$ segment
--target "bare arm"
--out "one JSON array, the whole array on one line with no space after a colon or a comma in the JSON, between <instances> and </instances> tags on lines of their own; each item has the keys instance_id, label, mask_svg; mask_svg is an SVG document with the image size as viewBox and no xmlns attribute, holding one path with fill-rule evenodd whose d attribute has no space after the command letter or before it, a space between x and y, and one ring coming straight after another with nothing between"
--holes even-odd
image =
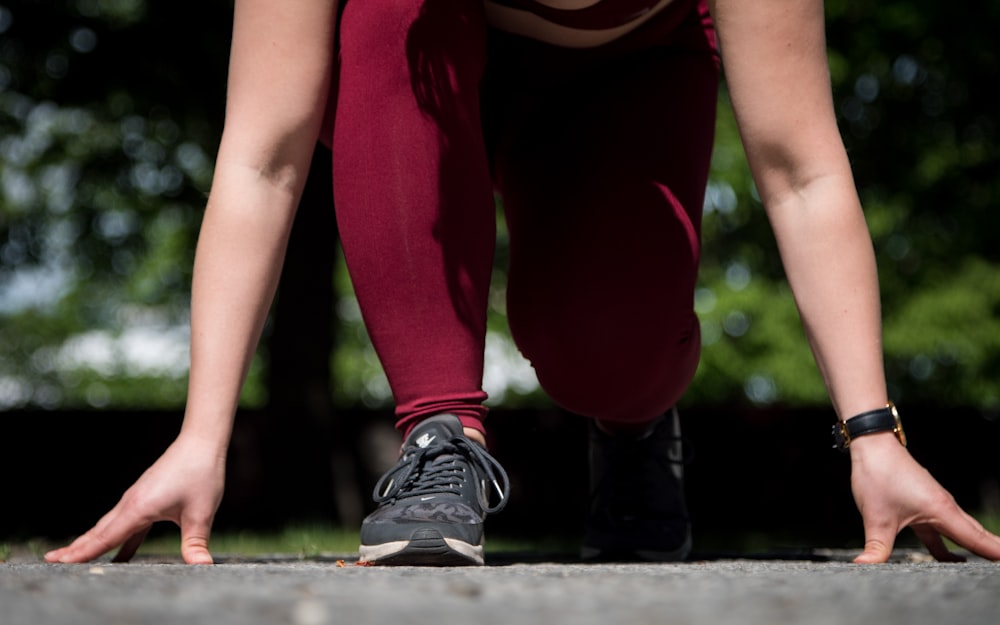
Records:
<instances>
[{"instance_id":1,"label":"bare arm","mask_svg":"<svg viewBox=\"0 0 1000 625\"><path fill-rule=\"evenodd\" d=\"M872 245L834 113L826 55L822 0L709 0L719 36L727 82L750 167L772 225L785 268L810 344L840 419L886 405L887 398L882 358L879 292ZM858 562L874 562L888 559L897 532L910 525L937 558L951 559L939 537L943 534L983 556L1000 560L1000 541L957 507L951 497L915 462L889 432L857 438L851 445L853 491L865 523L866 547Z\"/></svg>"},{"instance_id":2,"label":"bare arm","mask_svg":"<svg viewBox=\"0 0 1000 625\"><path fill-rule=\"evenodd\" d=\"M212 186L197 246L192 290L191 371L185 417L179 437L94 527L67 547L45 554L48 561L84 562L120 546L118 560L130 559L153 522L170 519L181 527L183 558L190 563L212 563L208 542L212 522L222 496L226 456L240 391L275 291L293 219L322 120L330 78L337 0L236 0L225 125Z\"/></svg>"},{"instance_id":3,"label":"bare arm","mask_svg":"<svg viewBox=\"0 0 1000 625\"><path fill-rule=\"evenodd\" d=\"M753 175L772 224L786 270L814 353L838 414L842 419L884 405L887 401L882 362L880 314L876 270L870 239L835 118L827 70L822 3L817 1L767 0L750 2L720 0L714 4L728 84Z\"/></svg>"},{"instance_id":4,"label":"bare arm","mask_svg":"<svg viewBox=\"0 0 1000 625\"><path fill-rule=\"evenodd\" d=\"M276 288L289 233L322 120L330 76L336 2L331 0L239 0L236 4L225 127L216 164L214 180L198 242L193 279L191 380L183 435L194 434L211 439L221 453L225 449L240 390Z\"/></svg>"}]
</instances>

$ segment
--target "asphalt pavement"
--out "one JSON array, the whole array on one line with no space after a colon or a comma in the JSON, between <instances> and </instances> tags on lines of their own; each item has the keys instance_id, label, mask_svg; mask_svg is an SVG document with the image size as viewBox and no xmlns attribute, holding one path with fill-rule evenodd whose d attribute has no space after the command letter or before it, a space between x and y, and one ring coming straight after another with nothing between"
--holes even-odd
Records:
<instances>
[{"instance_id":1,"label":"asphalt pavement","mask_svg":"<svg viewBox=\"0 0 1000 625\"><path fill-rule=\"evenodd\" d=\"M332 555L302 559L291 556L245 558L220 556L215 566L187 567L173 558L142 558L130 564L49 565L34 556L17 556L0 565L0 625L189 625L208 622L214 625L430 624L441 625L539 624L570 623L582 625L647 623L745 625L869 623L879 625L1000 624L1000 564L973 559L963 564L938 564L915 552L898 552L889 565L853 566L845 553L817 551L750 557L721 557L674 564L590 564L536 555L500 554L481 567L441 568L358 566L354 557Z\"/></svg>"}]
</instances>

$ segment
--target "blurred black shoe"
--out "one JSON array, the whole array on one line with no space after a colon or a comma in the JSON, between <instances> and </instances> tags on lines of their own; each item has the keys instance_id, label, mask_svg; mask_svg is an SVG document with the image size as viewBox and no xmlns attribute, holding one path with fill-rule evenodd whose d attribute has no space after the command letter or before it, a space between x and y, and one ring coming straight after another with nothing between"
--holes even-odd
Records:
<instances>
[{"instance_id":1,"label":"blurred black shoe","mask_svg":"<svg viewBox=\"0 0 1000 625\"><path fill-rule=\"evenodd\" d=\"M692 545L690 524L683 489L683 450L678 412L674 408L651 424L647 430L639 434L609 434L601 431L592 420L590 426L590 507L581 554L586 560L623 561L681 561L689 555Z\"/></svg>"}]
</instances>

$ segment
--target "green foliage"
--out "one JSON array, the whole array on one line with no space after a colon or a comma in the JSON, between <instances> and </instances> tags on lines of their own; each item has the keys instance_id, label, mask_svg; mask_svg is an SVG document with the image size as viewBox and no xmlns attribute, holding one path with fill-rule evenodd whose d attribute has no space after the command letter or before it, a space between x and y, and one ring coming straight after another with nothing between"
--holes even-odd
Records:
<instances>
[{"instance_id":1,"label":"green foliage","mask_svg":"<svg viewBox=\"0 0 1000 625\"><path fill-rule=\"evenodd\" d=\"M141 0L75 0L59 3L0 0L0 341L0 409L22 406L181 406L184 396L189 282L195 240L221 126L231 4L180 0L160 4ZM885 319L886 362L892 396L899 401L960 403L996 411L1000 405L1000 134L996 89L1000 63L993 25L1000 22L1000 2L955 6L924 0L873 2L827 1L830 70L836 107L879 259ZM747 167L723 84L703 231L703 260L696 305L702 321L703 359L687 402L816 405L828 402L801 329L769 227ZM337 276L339 345L332 357L335 401L340 405L389 406L388 386L366 335L342 262ZM504 303L506 238L501 219L497 261L490 298L488 383L495 402L512 405L546 402L507 337ZM254 361L242 400L254 406L265 402L266 349Z\"/></svg>"},{"instance_id":2,"label":"green foliage","mask_svg":"<svg viewBox=\"0 0 1000 625\"><path fill-rule=\"evenodd\" d=\"M225 52L213 45L196 49L199 37L181 40L179 26L190 21L140 0L77 0L55 10L44 3L18 2L0 6L0 137L0 347L0 409L25 405L49 407L92 405L177 407L183 404L187 357L185 352L188 297L195 236L212 171L212 155L217 135ZM231 7L198 8L206 27L220 24L227 33ZM202 80L218 83L211 101L201 102L203 95L176 86L197 87Z\"/></svg>"},{"instance_id":3,"label":"green foliage","mask_svg":"<svg viewBox=\"0 0 1000 625\"><path fill-rule=\"evenodd\" d=\"M794 302L786 283L777 248L747 164L726 90L723 84L719 105L709 187L706 194L703 234L702 263L694 305L701 321L702 357L697 374L684 400L687 404L820 404L826 401L826 393L805 338Z\"/></svg>"},{"instance_id":4,"label":"green foliage","mask_svg":"<svg viewBox=\"0 0 1000 625\"><path fill-rule=\"evenodd\" d=\"M887 372L893 396L900 400L970 405L994 411L998 408L998 283L1000 276L1000 214L995 210L1000 199L1000 132L996 116L1000 100L992 86L1000 75L1000 59L992 26L1000 16L1000 3L989 2L971 6L945 6L924 0L882 3L877 10L858 3L840 2L829 4L831 45L835 45L848 68L834 83L843 126L878 255L883 296Z\"/></svg>"},{"instance_id":5,"label":"green foliage","mask_svg":"<svg viewBox=\"0 0 1000 625\"><path fill-rule=\"evenodd\" d=\"M744 267L735 272L730 268L730 277L706 280L713 287L703 286L697 292L697 308L701 321L703 350L701 363L694 382L685 399L685 403L706 404L739 403L749 401L758 405L777 403L801 405L825 402L825 390L802 331L791 295L784 283L758 279L744 281Z\"/></svg>"},{"instance_id":6,"label":"green foliage","mask_svg":"<svg viewBox=\"0 0 1000 625\"><path fill-rule=\"evenodd\" d=\"M914 401L977 406L993 411L1000 409L1000 266L969 254L952 268L950 277L913 289L904 306L887 312L885 340L889 373L898 394Z\"/></svg>"},{"instance_id":7,"label":"green foliage","mask_svg":"<svg viewBox=\"0 0 1000 625\"><path fill-rule=\"evenodd\" d=\"M1000 103L993 87L1000 73L1000 59L990 24L1000 17L1000 3L963 7L946 6L924 0L870 4L838 0L827 3L829 59L836 106L878 256L883 298L886 363L891 395L895 400L959 404L997 411L997 381L1000 377L1000 306L995 295L1000 275L1000 214L995 210L1000 197L1000 140L996 114ZM721 99L718 138L706 207L701 302L712 300L713 308L701 314L706 341L701 369L686 400L696 402L750 401L755 403L826 404L826 398L785 288L780 263L741 153L726 98ZM721 321L733 315L750 321L745 333L737 338L717 330ZM737 276L753 276L737 294L725 285L731 267Z\"/></svg>"},{"instance_id":8,"label":"green foliage","mask_svg":"<svg viewBox=\"0 0 1000 625\"><path fill-rule=\"evenodd\" d=\"M294 555L303 559L314 558L332 554L351 554L357 551L359 540L358 532L332 527L329 523L317 524L292 524L275 532L255 532L251 531L221 532L213 534L210 547L214 554L248 557L257 556ZM179 533L171 525L168 530L145 541L138 552L138 556L177 556L180 551Z\"/></svg>"}]
</instances>

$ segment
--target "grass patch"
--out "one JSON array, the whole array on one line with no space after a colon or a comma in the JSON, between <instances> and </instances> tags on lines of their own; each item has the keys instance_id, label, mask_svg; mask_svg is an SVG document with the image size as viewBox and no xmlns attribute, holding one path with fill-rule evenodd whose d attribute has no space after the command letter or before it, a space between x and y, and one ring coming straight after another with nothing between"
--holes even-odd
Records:
<instances>
[{"instance_id":1,"label":"grass patch","mask_svg":"<svg viewBox=\"0 0 1000 625\"><path fill-rule=\"evenodd\" d=\"M326 554L343 554L356 552L359 544L359 532L332 527L326 523L290 525L278 531L229 531L213 534L210 540L210 551L214 554L229 554L245 556L254 556L280 554L297 556L301 558L317 557ZM175 529L147 539L138 552L139 555L178 555L180 551L180 532Z\"/></svg>"},{"instance_id":2,"label":"grass patch","mask_svg":"<svg viewBox=\"0 0 1000 625\"><path fill-rule=\"evenodd\" d=\"M209 547L214 556L254 557L277 556L310 559L329 557L353 557L357 554L360 541L359 530L340 528L324 522L291 524L278 530L221 530L212 534ZM495 554L512 553L542 556L564 556L576 554L579 547L578 537L505 537L487 533L487 553ZM15 539L4 538L0 546L0 561L41 561L45 553L51 549L67 545L73 540L69 537L62 539L47 538ZM162 558L174 559L180 557L180 533L175 525L168 523L157 523L138 551L137 556L155 559ZM100 559L109 559L114 555L113 550Z\"/></svg>"},{"instance_id":3,"label":"grass patch","mask_svg":"<svg viewBox=\"0 0 1000 625\"><path fill-rule=\"evenodd\" d=\"M212 554L252 557L270 555L294 556L304 559L335 555L348 556L358 553L359 530L339 528L324 522L293 524L277 531L220 531L212 535L210 546ZM829 547L815 537L793 537L760 533L728 534L720 536L695 531L695 552L758 553L792 548ZM486 546L489 554L527 554L537 556L575 556L579 548L579 536L512 537L488 534ZM15 559L40 560L47 550L70 542L35 539L20 541L7 539L0 544L0 563ZM159 556L178 557L180 553L180 536L176 526L162 523L143 544L138 553L142 556ZM990 532L1000 535L1000 511L972 515ZM922 548L912 533L904 530L897 539L897 546L903 548ZM946 540L950 549L961 551L959 547ZM860 537L858 545L844 546L861 548Z\"/></svg>"},{"instance_id":4,"label":"grass patch","mask_svg":"<svg viewBox=\"0 0 1000 625\"><path fill-rule=\"evenodd\" d=\"M56 546L60 546L46 539L38 538L33 538L21 540L7 537L3 539L7 542L0 543L0 563L17 560L42 560L45 553Z\"/></svg>"},{"instance_id":5,"label":"grass patch","mask_svg":"<svg viewBox=\"0 0 1000 625\"><path fill-rule=\"evenodd\" d=\"M985 529L993 534L1000 535L1000 511L991 511L988 513L980 513L971 515L980 522ZM945 543L949 550L956 551L963 551L963 548L957 545L949 539L945 538Z\"/></svg>"},{"instance_id":6,"label":"grass patch","mask_svg":"<svg viewBox=\"0 0 1000 625\"><path fill-rule=\"evenodd\" d=\"M992 533L1000 535L1000 511L996 512L993 512L989 514L980 515L976 515L976 517L985 528Z\"/></svg>"},{"instance_id":7,"label":"grass patch","mask_svg":"<svg viewBox=\"0 0 1000 625\"><path fill-rule=\"evenodd\" d=\"M356 554L360 543L359 531L355 529L344 529L321 523L311 524L295 524L273 532L251 531L227 531L213 534L210 540L210 551L215 555L255 556L274 555L292 555L305 559L327 556ZM579 548L577 538L546 537L532 538L495 536L488 535L486 545L488 553L521 553L557 555L575 554ZM137 555L152 556L175 556L180 554L180 536L175 527L147 539L139 550Z\"/></svg>"}]
</instances>

